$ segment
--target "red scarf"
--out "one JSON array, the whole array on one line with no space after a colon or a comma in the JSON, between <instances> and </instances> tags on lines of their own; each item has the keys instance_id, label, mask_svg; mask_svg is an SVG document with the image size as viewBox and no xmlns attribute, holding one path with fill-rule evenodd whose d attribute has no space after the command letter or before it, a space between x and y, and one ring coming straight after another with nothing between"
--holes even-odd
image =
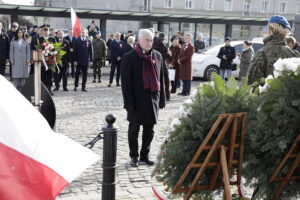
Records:
<instances>
[{"instance_id":1,"label":"red scarf","mask_svg":"<svg viewBox=\"0 0 300 200\"><path fill-rule=\"evenodd\" d=\"M143 76L143 80L144 88L146 89L150 89L152 93L153 92L157 92L160 91L160 85L157 74L156 69L156 63L155 59L152 59L152 50L144 54L141 49L140 45L136 45L134 49L138 56L142 59L143 63L143 70L142 72Z\"/></svg>"}]
</instances>

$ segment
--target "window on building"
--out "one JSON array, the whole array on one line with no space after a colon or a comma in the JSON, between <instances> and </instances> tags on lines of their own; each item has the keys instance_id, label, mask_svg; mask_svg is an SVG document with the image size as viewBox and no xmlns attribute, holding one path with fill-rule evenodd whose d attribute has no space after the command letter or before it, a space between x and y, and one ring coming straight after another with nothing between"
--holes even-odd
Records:
<instances>
[{"instance_id":1,"label":"window on building","mask_svg":"<svg viewBox=\"0 0 300 200\"><path fill-rule=\"evenodd\" d=\"M188 9L192 9L193 7L193 0L185 0L185 8Z\"/></svg>"},{"instance_id":2,"label":"window on building","mask_svg":"<svg viewBox=\"0 0 300 200\"><path fill-rule=\"evenodd\" d=\"M233 0L224 0L224 11L232 11L233 4Z\"/></svg>"},{"instance_id":3,"label":"window on building","mask_svg":"<svg viewBox=\"0 0 300 200\"><path fill-rule=\"evenodd\" d=\"M270 11L269 10L270 2L268 1L262 1L262 11L261 9L262 13L266 13Z\"/></svg>"},{"instance_id":4,"label":"window on building","mask_svg":"<svg viewBox=\"0 0 300 200\"><path fill-rule=\"evenodd\" d=\"M298 1L297 6L296 14L300 14L300 1L299 3Z\"/></svg>"},{"instance_id":5,"label":"window on building","mask_svg":"<svg viewBox=\"0 0 300 200\"><path fill-rule=\"evenodd\" d=\"M279 13L286 13L287 11L287 3L285 2L281 2L279 5Z\"/></svg>"},{"instance_id":6,"label":"window on building","mask_svg":"<svg viewBox=\"0 0 300 200\"><path fill-rule=\"evenodd\" d=\"M150 0L144 0L144 6L143 7L145 12L151 11L149 10Z\"/></svg>"},{"instance_id":7,"label":"window on building","mask_svg":"<svg viewBox=\"0 0 300 200\"><path fill-rule=\"evenodd\" d=\"M165 0L164 3L164 7L167 8L172 8L172 0Z\"/></svg>"},{"instance_id":8,"label":"window on building","mask_svg":"<svg viewBox=\"0 0 300 200\"><path fill-rule=\"evenodd\" d=\"M243 12L244 16L250 16L251 10L251 0L246 0L244 1Z\"/></svg>"},{"instance_id":9,"label":"window on building","mask_svg":"<svg viewBox=\"0 0 300 200\"><path fill-rule=\"evenodd\" d=\"M214 2L213 0L205 0L205 10L213 10L213 6Z\"/></svg>"}]
</instances>

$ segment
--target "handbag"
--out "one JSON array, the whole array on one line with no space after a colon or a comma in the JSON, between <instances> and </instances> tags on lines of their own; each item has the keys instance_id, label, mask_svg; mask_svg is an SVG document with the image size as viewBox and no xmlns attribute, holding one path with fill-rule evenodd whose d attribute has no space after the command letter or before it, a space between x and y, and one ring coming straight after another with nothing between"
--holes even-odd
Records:
<instances>
[{"instance_id":1,"label":"handbag","mask_svg":"<svg viewBox=\"0 0 300 200\"><path fill-rule=\"evenodd\" d=\"M168 76L170 81L174 81L175 79L175 69L168 69Z\"/></svg>"},{"instance_id":2,"label":"handbag","mask_svg":"<svg viewBox=\"0 0 300 200\"><path fill-rule=\"evenodd\" d=\"M238 70L237 69L237 64L233 63L232 66L232 71Z\"/></svg>"}]
</instances>

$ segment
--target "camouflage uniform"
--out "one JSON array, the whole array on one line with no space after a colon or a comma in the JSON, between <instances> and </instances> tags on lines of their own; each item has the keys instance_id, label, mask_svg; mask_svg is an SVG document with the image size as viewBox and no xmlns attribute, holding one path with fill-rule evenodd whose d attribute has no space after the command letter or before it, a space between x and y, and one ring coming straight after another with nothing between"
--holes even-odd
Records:
<instances>
[{"instance_id":1,"label":"camouflage uniform","mask_svg":"<svg viewBox=\"0 0 300 200\"><path fill-rule=\"evenodd\" d=\"M274 68L273 64L280 58L284 58L299 57L299 54L297 54L292 50L288 47L285 41L285 38L279 35L270 35L264 39L264 42L265 46L257 52L250 66L248 73L248 83L251 84L257 81L260 83L264 83L264 78L265 78L269 75L273 75Z\"/></svg>"},{"instance_id":2,"label":"camouflage uniform","mask_svg":"<svg viewBox=\"0 0 300 200\"><path fill-rule=\"evenodd\" d=\"M93 53L94 57L93 66L93 70L94 82L96 79L96 75L98 75L98 82L100 82L102 73L101 71L102 65L103 67L105 65L105 61L107 52L107 49L105 41L102 38L98 39L94 38L96 39L93 39Z\"/></svg>"}]
</instances>

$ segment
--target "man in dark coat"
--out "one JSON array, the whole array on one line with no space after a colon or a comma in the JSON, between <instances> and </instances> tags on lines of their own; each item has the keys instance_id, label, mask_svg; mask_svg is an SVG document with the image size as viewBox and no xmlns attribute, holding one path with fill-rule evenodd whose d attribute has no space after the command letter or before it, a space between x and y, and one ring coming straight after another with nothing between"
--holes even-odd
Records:
<instances>
[{"instance_id":1,"label":"man in dark coat","mask_svg":"<svg viewBox=\"0 0 300 200\"><path fill-rule=\"evenodd\" d=\"M9 38L9 39L11 42L14 37L16 32L19 27L18 23L16 22L15 22L11 24L11 30L8 31L7 34Z\"/></svg>"},{"instance_id":2,"label":"man in dark coat","mask_svg":"<svg viewBox=\"0 0 300 200\"><path fill-rule=\"evenodd\" d=\"M68 37L67 35L64 39L67 39L65 40L69 41L70 49L70 56L71 70L71 74L72 78L75 78L75 69L74 62L75 58L73 45L76 39L77 38L73 37L73 30L71 29L69 29Z\"/></svg>"},{"instance_id":3,"label":"man in dark coat","mask_svg":"<svg viewBox=\"0 0 300 200\"><path fill-rule=\"evenodd\" d=\"M163 64L163 60L160 53L152 49L153 37L153 33L147 29L141 29L139 32L139 44L131 51L124 55L124 58L122 64L122 90L124 101L124 108L128 111L127 119L129 123L128 137L131 161L131 166L138 167L138 158L140 155L140 164L144 163L151 166L155 164L149 158L150 145L154 135L153 129L158 119L158 111L165 107L164 75ZM138 136L141 124L143 127L142 146L139 156L138 149Z\"/></svg>"},{"instance_id":4,"label":"man in dark coat","mask_svg":"<svg viewBox=\"0 0 300 200\"><path fill-rule=\"evenodd\" d=\"M166 98L168 102L170 99L170 92L169 87L170 83L168 75L168 69L166 63L167 60L172 56L171 53L171 52L166 43L165 38L165 33L161 32L160 34L159 32L159 38L153 45L153 49L154 49L161 53L163 60L164 76L165 83L165 88Z\"/></svg>"},{"instance_id":5,"label":"man in dark coat","mask_svg":"<svg viewBox=\"0 0 300 200\"><path fill-rule=\"evenodd\" d=\"M61 46L63 51L66 51L66 53L62 58L62 66L59 65L59 73L57 70L54 74L55 85L55 89L52 91L58 91L60 86L60 82L62 78L63 80L63 91L68 91L67 86L67 72L70 62L70 45L68 40L64 39L64 34L62 30L58 30L57 33L57 35L56 42L62 44L62 46Z\"/></svg>"},{"instance_id":6,"label":"man in dark coat","mask_svg":"<svg viewBox=\"0 0 300 200\"><path fill-rule=\"evenodd\" d=\"M0 74L4 76L5 74L5 70L6 64L9 60L9 56L10 44L9 37L3 32L2 27L2 23L0 22L0 54Z\"/></svg>"},{"instance_id":7,"label":"man in dark coat","mask_svg":"<svg viewBox=\"0 0 300 200\"><path fill-rule=\"evenodd\" d=\"M116 85L116 86L120 86L120 81L119 83L120 77L120 72L122 60L123 55L125 46L125 44L124 42L120 40L121 34L119 33L115 33L115 39L111 42L110 46L111 58L112 65L111 66L110 77L110 81L108 85L110 88L113 82L113 81L115 70L117 67Z\"/></svg>"},{"instance_id":8,"label":"man in dark coat","mask_svg":"<svg viewBox=\"0 0 300 200\"><path fill-rule=\"evenodd\" d=\"M127 52L131 51L134 47L135 43L135 37L133 36L129 36L127 39L127 43L125 45L124 52L124 56Z\"/></svg>"},{"instance_id":9,"label":"man in dark coat","mask_svg":"<svg viewBox=\"0 0 300 200\"><path fill-rule=\"evenodd\" d=\"M76 67L75 80L75 84L74 91L78 91L77 90L79 79L80 72L82 72L82 91L88 92L87 91L86 89L87 73L89 65L92 65L92 60L93 62L92 55L92 45L91 41L87 38L87 30L82 28L80 34L82 35L76 40L74 44L75 60L74 64Z\"/></svg>"},{"instance_id":10,"label":"man in dark coat","mask_svg":"<svg viewBox=\"0 0 300 200\"><path fill-rule=\"evenodd\" d=\"M233 60L236 56L235 48L231 46L231 39L230 37L226 37L225 40L225 46L220 48L220 50L217 56L217 57L221 59L220 64L220 74L223 80L225 80L225 73L227 74L227 78L228 80L231 76L231 74L233 67Z\"/></svg>"},{"instance_id":11,"label":"man in dark coat","mask_svg":"<svg viewBox=\"0 0 300 200\"><path fill-rule=\"evenodd\" d=\"M42 32L42 36L33 38L31 42L31 48L32 46L33 50L36 50L36 45L41 45L46 42L53 43L55 43L56 42L54 37L49 37L49 33L50 25L45 24L41 26ZM52 91L51 90L52 85L53 73L51 69L50 68L46 70L46 68L42 62L41 73L41 80L48 90L51 95L53 95Z\"/></svg>"}]
</instances>

